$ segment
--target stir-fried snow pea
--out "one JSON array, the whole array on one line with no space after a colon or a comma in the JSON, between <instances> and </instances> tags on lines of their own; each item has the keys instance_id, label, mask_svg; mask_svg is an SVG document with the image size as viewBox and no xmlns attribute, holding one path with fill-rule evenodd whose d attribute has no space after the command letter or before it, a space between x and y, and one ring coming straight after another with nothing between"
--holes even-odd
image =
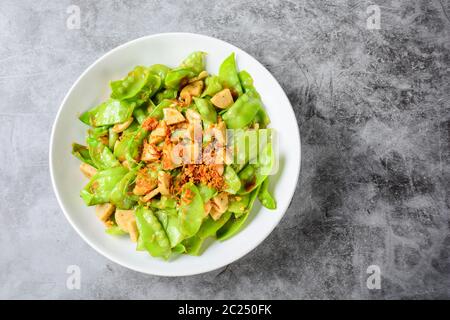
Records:
<instances>
[{"instance_id":1,"label":"stir-fried snow pea","mask_svg":"<svg viewBox=\"0 0 450 320\"><path fill-rule=\"evenodd\" d=\"M166 196L161 196L160 199L152 199L151 203L150 201L150 206L156 209L161 209L159 210L168 209L172 209L176 208L176 201L174 198Z\"/></svg>"},{"instance_id":2,"label":"stir-fried snow pea","mask_svg":"<svg viewBox=\"0 0 450 320\"><path fill-rule=\"evenodd\" d=\"M172 248L179 244L184 238L184 236L181 231L179 223L177 211L174 209L165 209L163 210L159 210L155 212L155 214L163 227L168 237L170 244Z\"/></svg>"},{"instance_id":3,"label":"stir-fried snow pea","mask_svg":"<svg viewBox=\"0 0 450 320\"><path fill-rule=\"evenodd\" d=\"M229 88L236 96L241 96L243 92L240 82L237 70L235 59L235 54L233 53L224 60L219 69L219 77L224 87Z\"/></svg>"},{"instance_id":4,"label":"stir-fried snow pea","mask_svg":"<svg viewBox=\"0 0 450 320\"><path fill-rule=\"evenodd\" d=\"M196 75L194 71L190 68L184 68L180 68L172 69L172 70L168 72L166 77L165 80L165 86L170 89L174 89L178 90L181 82L184 79L192 78Z\"/></svg>"},{"instance_id":5,"label":"stir-fried snow pea","mask_svg":"<svg viewBox=\"0 0 450 320\"><path fill-rule=\"evenodd\" d=\"M224 226L217 231L216 235L218 240L223 241L228 239L234 235L241 230L245 223L248 217L253 206L253 204L257 196L260 187L257 187L250 195L248 205L245 213L237 217L230 218L224 225Z\"/></svg>"},{"instance_id":6,"label":"stir-fried snow pea","mask_svg":"<svg viewBox=\"0 0 450 320\"><path fill-rule=\"evenodd\" d=\"M222 116L222 117L226 124L228 129L237 129L242 128L252 122L261 106L259 99L243 94L234 103Z\"/></svg>"},{"instance_id":7,"label":"stir-fried snow pea","mask_svg":"<svg viewBox=\"0 0 450 320\"><path fill-rule=\"evenodd\" d=\"M170 68L168 66L161 64L154 64L148 68L149 72L154 74L158 76L159 77L161 81L161 85L163 85L168 72L170 71Z\"/></svg>"},{"instance_id":8,"label":"stir-fried snow pea","mask_svg":"<svg viewBox=\"0 0 450 320\"><path fill-rule=\"evenodd\" d=\"M181 67L186 68L190 68L196 75L200 73L201 71L205 70L205 58L207 54L204 52L197 51L199 52L194 52L192 53L182 62Z\"/></svg>"},{"instance_id":9,"label":"stir-fried snow pea","mask_svg":"<svg viewBox=\"0 0 450 320\"><path fill-rule=\"evenodd\" d=\"M273 154L272 149L272 144L268 143L259 155L259 160L257 164L253 164L249 163L244 168L239 174L240 179L242 184L241 188L237 194L245 194L250 192L262 184L262 183L270 173L274 162Z\"/></svg>"},{"instance_id":10,"label":"stir-fried snow pea","mask_svg":"<svg viewBox=\"0 0 450 320\"><path fill-rule=\"evenodd\" d=\"M110 150L113 150L115 144L118 139L118 133L116 132L111 128L109 128L108 133L108 146Z\"/></svg>"},{"instance_id":11,"label":"stir-fried snow pea","mask_svg":"<svg viewBox=\"0 0 450 320\"><path fill-rule=\"evenodd\" d=\"M217 195L217 190L204 184L199 184L198 187L199 192L202 198L204 203L208 202L210 199Z\"/></svg>"},{"instance_id":12,"label":"stir-fried snow pea","mask_svg":"<svg viewBox=\"0 0 450 320\"><path fill-rule=\"evenodd\" d=\"M154 98L154 102L157 104L161 103L163 100L168 99L176 99L178 94L178 91L175 89L166 89L162 91L158 92Z\"/></svg>"},{"instance_id":13,"label":"stir-fried snow pea","mask_svg":"<svg viewBox=\"0 0 450 320\"><path fill-rule=\"evenodd\" d=\"M112 90L111 96L116 99L122 100L126 99L131 98L137 95L146 84L148 80L150 73L148 68L142 66L138 66L123 79L110 82L110 86Z\"/></svg>"},{"instance_id":14,"label":"stir-fried snow pea","mask_svg":"<svg viewBox=\"0 0 450 320\"><path fill-rule=\"evenodd\" d=\"M239 79L245 93L256 98L260 99L260 96L253 84L253 79L249 73L244 70L239 72ZM261 107L258 111L255 117L255 122L259 123L260 127L264 128L270 123L270 119L267 114L266 110L262 107L261 103Z\"/></svg>"},{"instance_id":15,"label":"stir-fried snow pea","mask_svg":"<svg viewBox=\"0 0 450 320\"><path fill-rule=\"evenodd\" d=\"M193 183L189 182L183 186L181 198L179 217L180 221L180 226L183 233L186 237L190 237L196 234L200 227L202 223L204 216L204 205L203 200L197 187Z\"/></svg>"},{"instance_id":16,"label":"stir-fried snow pea","mask_svg":"<svg viewBox=\"0 0 450 320\"><path fill-rule=\"evenodd\" d=\"M89 206L99 204L106 203L110 201L110 194L116 185L125 175L129 171L125 168L121 166L117 167L111 168L105 170L99 171L93 176L88 184L81 190L80 195L85 202Z\"/></svg>"},{"instance_id":17,"label":"stir-fried snow pea","mask_svg":"<svg viewBox=\"0 0 450 320\"><path fill-rule=\"evenodd\" d=\"M201 97L209 96L211 97L223 89L223 88L220 82L220 78L217 76L210 76L205 79L206 88L204 92L202 93Z\"/></svg>"},{"instance_id":18,"label":"stir-fried snow pea","mask_svg":"<svg viewBox=\"0 0 450 320\"><path fill-rule=\"evenodd\" d=\"M125 235L126 233L116 225L115 225L108 227L105 231L107 234L116 236Z\"/></svg>"},{"instance_id":19,"label":"stir-fried snow pea","mask_svg":"<svg viewBox=\"0 0 450 320\"><path fill-rule=\"evenodd\" d=\"M191 255L198 255L201 253L202 245L205 240L210 237L214 237L219 229L229 220L231 216L231 212L226 212L217 220L215 220L210 217L206 218L200 228L197 234L183 241L183 244L187 253Z\"/></svg>"},{"instance_id":20,"label":"stir-fried snow pea","mask_svg":"<svg viewBox=\"0 0 450 320\"><path fill-rule=\"evenodd\" d=\"M135 212L137 226L139 233L138 243L138 247L145 248L152 256L157 257L161 257L165 259L169 259L171 252L170 243L166 233L157 218L150 209L142 207L138 207Z\"/></svg>"},{"instance_id":21,"label":"stir-fried snow pea","mask_svg":"<svg viewBox=\"0 0 450 320\"><path fill-rule=\"evenodd\" d=\"M79 119L86 124L96 127L115 124L124 122L130 118L135 107L137 103L133 102L122 101L114 99L110 99L104 102L90 110L87 111L81 115Z\"/></svg>"},{"instance_id":22,"label":"stir-fried snow pea","mask_svg":"<svg viewBox=\"0 0 450 320\"><path fill-rule=\"evenodd\" d=\"M151 108L148 115L150 117L157 118L155 119L159 120L163 119L164 116L163 109L171 106L173 102L173 101L165 99L164 98L158 105Z\"/></svg>"},{"instance_id":23,"label":"stir-fried snow pea","mask_svg":"<svg viewBox=\"0 0 450 320\"><path fill-rule=\"evenodd\" d=\"M136 132L139 128L136 126L132 125L123 132L122 135L121 139L115 144L113 153L116 158L120 161L122 161L126 160L126 153L129 145L131 141L134 137Z\"/></svg>"},{"instance_id":24,"label":"stir-fried snow pea","mask_svg":"<svg viewBox=\"0 0 450 320\"><path fill-rule=\"evenodd\" d=\"M73 143L72 146L72 154L80 160L94 167L96 167L92 160L90 156L89 151L87 147L76 143Z\"/></svg>"},{"instance_id":25,"label":"stir-fried snow pea","mask_svg":"<svg viewBox=\"0 0 450 320\"><path fill-rule=\"evenodd\" d=\"M98 140L94 138L88 137L87 141L89 152L90 157L96 168L101 169L105 169L113 167L120 166L120 162L116 158L108 147Z\"/></svg>"},{"instance_id":26,"label":"stir-fried snow pea","mask_svg":"<svg viewBox=\"0 0 450 320\"><path fill-rule=\"evenodd\" d=\"M211 123L217 123L217 113L214 107L210 101L211 100L199 98L194 98L194 101L198 111L200 114L203 121Z\"/></svg>"},{"instance_id":27,"label":"stir-fried snow pea","mask_svg":"<svg viewBox=\"0 0 450 320\"><path fill-rule=\"evenodd\" d=\"M258 198L263 206L269 209L276 209L276 201L269 191L269 180L267 177L262 183L258 194Z\"/></svg>"},{"instance_id":28,"label":"stir-fried snow pea","mask_svg":"<svg viewBox=\"0 0 450 320\"><path fill-rule=\"evenodd\" d=\"M102 137L108 135L109 126L102 126L100 127L90 128L88 131L88 136L94 138L98 139L96 138Z\"/></svg>"},{"instance_id":29,"label":"stir-fried snow pea","mask_svg":"<svg viewBox=\"0 0 450 320\"><path fill-rule=\"evenodd\" d=\"M231 166L226 166L223 174L224 180L226 187L225 191L231 194L235 194L236 193L240 190L241 186L241 182L239 178L239 177Z\"/></svg>"},{"instance_id":30,"label":"stir-fried snow pea","mask_svg":"<svg viewBox=\"0 0 450 320\"><path fill-rule=\"evenodd\" d=\"M131 166L132 166L136 164L139 157L139 152L145 138L148 136L149 132L148 130L142 127L140 127L134 134L133 136L128 143L128 145L125 154L125 158Z\"/></svg>"},{"instance_id":31,"label":"stir-fried snow pea","mask_svg":"<svg viewBox=\"0 0 450 320\"><path fill-rule=\"evenodd\" d=\"M131 209L136 202L138 198L130 192L131 184L135 181L136 177L136 169L132 169L120 180L111 192L110 197L111 203L113 203L117 208L122 209Z\"/></svg>"},{"instance_id":32,"label":"stir-fried snow pea","mask_svg":"<svg viewBox=\"0 0 450 320\"><path fill-rule=\"evenodd\" d=\"M235 217L238 217L246 212L249 202L250 198L250 194L246 194L244 195L240 195L230 199L229 202L228 211L234 213Z\"/></svg>"}]
</instances>

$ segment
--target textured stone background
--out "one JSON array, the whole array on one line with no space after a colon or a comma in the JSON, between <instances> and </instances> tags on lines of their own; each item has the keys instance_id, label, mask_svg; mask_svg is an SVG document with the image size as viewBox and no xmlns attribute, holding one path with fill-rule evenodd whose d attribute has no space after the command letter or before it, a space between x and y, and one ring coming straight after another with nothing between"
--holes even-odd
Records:
<instances>
[{"instance_id":1,"label":"textured stone background","mask_svg":"<svg viewBox=\"0 0 450 320\"><path fill-rule=\"evenodd\" d=\"M450 298L449 168L450 114L450 1L375 1L381 8L381 30L366 30L367 1L213 1L80 1L23 1L1 0L0 5L0 142L2 148L0 174L0 298L357 298ZM302 137L302 170L296 194L285 218L265 242L244 258L221 270L202 275L182 278L162 278L140 274L113 264L88 247L65 220L52 191L48 169L48 146L50 129L60 102L74 81L94 60L118 45L144 35L172 31L196 32L217 37L237 45L257 58L273 73L287 93L295 110ZM82 269L82 289L70 291L65 288L66 266L77 263ZM378 264L382 272L382 289L369 291L366 286L366 267ZM73 3L81 7L81 30L66 29L67 7Z\"/></svg>"}]
</instances>

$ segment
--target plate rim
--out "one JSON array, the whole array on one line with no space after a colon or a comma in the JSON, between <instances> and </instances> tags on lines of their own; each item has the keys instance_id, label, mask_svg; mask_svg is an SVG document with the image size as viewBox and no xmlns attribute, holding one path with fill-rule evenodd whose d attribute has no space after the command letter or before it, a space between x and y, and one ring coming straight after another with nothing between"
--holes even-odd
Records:
<instances>
[{"instance_id":1,"label":"plate rim","mask_svg":"<svg viewBox=\"0 0 450 320\"><path fill-rule=\"evenodd\" d=\"M187 270L182 272L175 273L157 272L130 265L113 257L107 252L101 249L89 240L87 236L78 228L67 211L60 196L56 183L53 168L54 164L53 157L55 156L53 151L54 139L57 123L59 122L63 107L74 89L87 74L101 61L110 55L119 50L138 42L154 38L173 36L197 37L220 42L225 45L230 46L235 50L248 56L258 65L267 72L268 76L280 87L283 95L290 107L289 111L294 118L297 119L294 110L290 101L283 88L278 81L266 67L254 57L242 49L226 41L214 37L196 33L184 32L169 32L146 35L129 41L115 47L102 55L87 67L75 81L67 92L59 106L54 120L52 126L49 144L49 168L52 186L53 191L57 199L58 204L67 220L81 238L92 248L98 253L111 261L128 269L142 273L152 275L168 277L175 277L197 275L216 270L226 266L242 258L255 249L268 237L279 224L286 213L292 202L293 197L296 191L296 186L290 193L286 207L279 211L281 213L275 223L265 235L261 237L254 246L247 250L217 266L216 265L200 268L192 272ZM296 119L296 124L295 128L296 134L296 144L298 144L298 156L299 162L295 176L295 185L298 185L302 161L300 128Z\"/></svg>"}]
</instances>

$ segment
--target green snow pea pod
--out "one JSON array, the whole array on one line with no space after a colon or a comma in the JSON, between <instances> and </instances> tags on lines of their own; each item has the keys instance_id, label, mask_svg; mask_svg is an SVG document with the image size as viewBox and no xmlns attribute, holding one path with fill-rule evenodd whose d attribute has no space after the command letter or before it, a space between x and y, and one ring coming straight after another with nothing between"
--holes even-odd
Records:
<instances>
[{"instance_id":1,"label":"green snow pea pod","mask_svg":"<svg viewBox=\"0 0 450 320\"><path fill-rule=\"evenodd\" d=\"M99 127L91 128L88 130L88 136L96 139L100 137L108 135L109 126L103 126Z\"/></svg>"},{"instance_id":2,"label":"green snow pea pod","mask_svg":"<svg viewBox=\"0 0 450 320\"><path fill-rule=\"evenodd\" d=\"M242 94L234 103L225 113L223 113L222 117L226 124L228 129L237 129L242 128L252 122L261 106L259 99L251 97L246 94Z\"/></svg>"},{"instance_id":3,"label":"green snow pea pod","mask_svg":"<svg viewBox=\"0 0 450 320\"><path fill-rule=\"evenodd\" d=\"M165 80L165 84L166 88L179 90L180 83L181 83L183 79L191 78L195 76L196 75L194 71L190 68L184 68L180 68L172 69L172 70L168 72L166 77Z\"/></svg>"},{"instance_id":4,"label":"green snow pea pod","mask_svg":"<svg viewBox=\"0 0 450 320\"><path fill-rule=\"evenodd\" d=\"M147 101L158 92L162 85L162 81L160 77L156 75L150 74L147 80L147 81L146 85L142 88L140 94L138 95L140 100L143 102Z\"/></svg>"},{"instance_id":5,"label":"green snow pea pod","mask_svg":"<svg viewBox=\"0 0 450 320\"><path fill-rule=\"evenodd\" d=\"M175 253L181 254L186 252L186 250L185 246L181 243L178 244L174 247L172 248L172 252Z\"/></svg>"},{"instance_id":6,"label":"green snow pea pod","mask_svg":"<svg viewBox=\"0 0 450 320\"><path fill-rule=\"evenodd\" d=\"M134 123L124 131L120 140L115 145L113 154L119 161L123 161L126 160L126 151L127 153L129 143L130 143L139 127L136 122L132 122Z\"/></svg>"},{"instance_id":7,"label":"green snow pea pod","mask_svg":"<svg viewBox=\"0 0 450 320\"><path fill-rule=\"evenodd\" d=\"M110 201L110 194L113 189L118 182L123 178L128 171L127 169L121 166L111 168L99 171L94 175L86 186L81 190L80 195L85 202L89 206L99 204L106 203Z\"/></svg>"},{"instance_id":8,"label":"green snow pea pod","mask_svg":"<svg viewBox=\"0 0 450 320\"><path fill-rule=\"evenodd\" d=\"M235 54L233 53L223 61L219 69L219 77L224 87L228 88L233 91L234 95L241 96L243 93L238 74L235 59Z\"/></svg>"},{"instance_id":9,"label":"green snow pea pod","mask_svg":"<svg viewBox=\"0 0 450 320\"><path fill-rule=\"evenodd\" d=\"M164 210L158 210L155 214L163 227L168 237L170 244L172 248L178 245L185 238L181 231L179 223L178 216L176 209L166 209Z\"/></svg>"},{"instance_id":10,"label":"green snow pea pod","mask_svg":"<svg viewBox=\"0 0 450 320\"><path fill-rule=\"evenodd\" d=\"M112 128L109 128L108 133L108 146L110 150L113 150L115 144L118 139L118 133L112 130Z\"/></svg>"},{"instance_id":11,"label":"green snow pea pod","mask_svg":"<svg viewBox=\"0 0 450 320\"><path fill-rule=\"evenodd\" d=\"M241 181L239 177L231 166L226 166L224 171L224 175L223 175L225 183L227 187L225 191L231 194L235 194L236 193L240 190L241 186Z\"/></svg>"},{"instance_id":12,"label":"green snow pea pod","mask_svg":"<svg viewBox=\"0 0 450 320\"><path fill-rule=\"evenodd\" d=\"M245 93L256 98L260 99L260 96L253 84L253 79L249 73L244 70L239 72L239 79ZM264 129L270 122L270 118L269 118L265 109L262 105L262 103L261 102L261 107L258 111L255 117L255 122L259 123Z\"/></svg>"},{"instance_id":13,"label":"green snow pea pod","mask_svg":"<svg viewBox=\"0 0 450 320\"><path fill-rule=\"evenodd\" d=\"M148 116L148 114L146 108L143 106L138 107L140 108L135 108L133 112L133 115L136 120L139 124L143 124L142 123Z\"/></svg>"},{"instance_id":14,"label":"green snow pea pod","mask_svg":"<svg viewBox=\"0 0 450 320\"><path fill-rule=\"evenodd\" d=\"M211 97L223 89L223 88L220 82L220 78L217 76L210 76L205 79L206 88L204 92L202 93L201 97L209 96Z\"/></svg>"},{"instance_id":15,"label":"green snow pea pod","mask_svg":"<svg viewBox=\"0 0 450 320\"><path fill-rule=\"evenodd\" d=\"M238 217L246 212L249 202L250 198L250 194L244 194L246 195L239 196L229 200L229 202L228 211L229 211L235 214L235 217Z\"/></svg>"},{"instance_id":16,"label":"green snow pea pod","mask_svg":"<svg viewBox=\"0 0 450 320\"><path fill-rule=\"evenodd\" d=\"M135 212L136 220L137 227L139 232L138 245L138 249L141 248L145 249L154 257L161 257L167 260L170 257L171 251L170 243L166 233L163 228L158 219L153 213L150 209L142 207L138 207Z\"/></svg>"},{"instance_id":17,"label":"green snow pea pod","mask_svg":"<svg viewBox=\"0 0 450 320\"><path fill-rule=\"evenodd\" d=\"M231 216L231 212L226 212L216 221L210 217L207 217L202 225L199 230L197 234L183 241L183 244L186 250L185 251L187 254L196 256L200 254L202 250L202 246L205 240L210 237L215 237L217 231L229 220Z\"/></svg>"},{"instance_id":18,"label":"green snow pea pod","mask_svg":"<svg viewBox=\"0 0 450 320\"><path fill-rule=\"evenodd\" d=\"M130 118L135 107L136 103L134 102L122 101L114 99L110 99L101 104L87 111L80 116L79 119L86 124L96 127L115 124L124 122Z\"/></svg>"},{"instance_id":19,"label":"green snow pea pod","mask_svg":"<svg viewBox=\"0 0 450 320\"><path fill-rule=\"evenodd\" d=\"M125 154L125 158L131 166L133 166L137 164L137 160L139 156L139 152L145 138L149 135L149 131L146 129L142 127L140 127L134 134L133 136L128 143Z\"/></svg>"},{"instance_id":20,"label":"green snow pea pod","mask_svg":"<svg viewBox=\"0 0 450 320\"><path fill-rule=\"evenodd\" d=\"M115 81L111 81L110 84L112 91L111 98L122 100L131 98L137 95L141 90L147 83L150 73L148 69L142 66L137 66L123 79Z\"/></svg>"},{"instance_id":21,"label":"green snow pea pod","mask_svg":"<svg viewBox=\"0 0 450 320\"><path fill-rule=\"evenodd\" d=\"M223 226L223 227L218 230L216 234L218 240L223 241L228 239L234 235L241 230L245 223L248 217L253 206L253 204L257 196L259 190L258 186L250 195L249 202L247 207L246 212L238 217L230 218Z\"/></svg>"},{"instance_id":22,"label":"green snow pea pod","mask_svg":"<svg viewBox=\"0 0 450 320\"><path fill-rule=\"evenodd\" d=\"M163 118L164 116L163 109L171 106L173 102L173 101L165 99L164 99L156 106L150 109L149 112L148 116L151 117L155 118L158 120L164 119Z\"/></svg>"},{"instance_id":23,"label":"green snow pea pod","mask_svg":"<svg viewBox=\"0 0 450 320\"><path fill-rule=\"evenodd\" d=\"M112 225L114 226L108 227L105 231L106 233L110 235L117 236L125 235L126 233L116 225Z\"/></svg>"},{"instance_id":24,"label":"green snow pea pod","mask_svg":"<svg viewBox=\"0 0 450 320\"><path fill-rule=\"evenodd\" d=\"M267 177L262 183L258 194L258 198L263 206L269 209L276 209L276 201L269 191L269 178Z\"/></svg>"},{"instance_id":25,"label":"green snow pea pod","mask_svg":"<svg viewBox=\"0 0 450 320\"><path fill-rule=\"evenodd\" d=\"M161 196L160 199L152 199L151 203L150 201L150 206L156 209L161 209L159 210L168 209L172 209L176 208L176 201L174 198L166 196Z\"/></svg>"},{"instance_id":26,"label":"green snow pea pod","mask_svg":"<svg viewBox=\"0 0 450 320\"><path fill-rule=\"evenodd\" d=\"M166 89L162 91L156 94L156 95L154 98L156 104L158 104L162 102L163 100L167 99L171 100L172 99L176 99L178 94L178 93L177 89Z\"/></svg>"},{"instance_id":27,"label":"green snow pea pod","mask_svg":"<svg viewBox=\"0 0 450 320\"><path fill-rule=\"evenodd\" d=\"M199 192L202 198L204 203L208 202L210 199L217 195L218 191L214 188L212 188L204 184L199 184L198 187Z\"/></svg>"},{"instance_id":28,"label":"green snow pea pod","mask_svg":"<svg viewBox=\"0 0 450 320\"><path fill-rule=\"evenodd\" d=\"M179 222L182 232L186 237L190 237L196 234L200 227L202 223L204 216L204 205L203 200L198 189L194 184L190 182L184 185L182 191L180 203Z\"/></svg>"},{"instance_id":29,"label":"green snow pea pod","mask_svg":"<svg viewBox=\"0 0 450 320\"><path fill-rule=\"evenodd\" d=\"M197 51L192 53L182 62L181 67L186 68L190 68L197 76L201 71L205 70L205 58L207 54L204 52Z\"/></svg>"},{"instance_id":30,"label":"green snow pea pod","mask_svg":"<svg viewBox=\"0 0 450 320\"><path fill-rule=\"evenodd\" d=\"M76 143L73 143L72 146L72 154L80 160L94 167L96 167L92 160L87 147Z\"/></svg>"},{"instance_id":31,"label":"green snow pea pod","mask_svg":"<svg viewBox=\"0 0 450 320\"><path fill-rule=\"evenodd\" d=\"M132 183L136 180L136 167L127 173L117 184L111 192L110 196L110 200L117 208L122 209L131 209L138 199L132 192L131 187Z\"/></svg>"},{"instance_id":32,"label":"green snow pea pod","mask_svg":"<svg viewBox=\"0 0 450 320\"><path fill-rule=\"evenodd\" d=\"M110 149L97 139L88 136L87 141L90 156L96 168L101 169L105 169L113 167L120 166L120 162L114 156Z\"/></svg>"},{"instance_id":33,"label":"green snow pea pod","mask_svg":"<svg viewBox=\"0 0 450 320\"><path fill-rule=\"evenodd\" d=\"M164 84L164 82L168 72L171 70L168 66L161 64L154 64L148 68L149 72L154 74L158 76L161 80L161 84Z\"/></svg>"},{"instance_id":34,"label":"green snow pea pod","mask_svg":"<svg viewBox=\"0 0 450 320\"><path fill-rule=\"evenodd\" d=\"M217 113L214 107L211 102L207 99L198 98L194 98L194 101L197 108L201 116L202 120L211 123L217 123Z\"/></svg>"},{"instance_id":35,"label":"green snow pea pod","mask_svg":"<svg viewBox=\"0 0 450 320\"><path fill-rule=\"evenodd\" d=\"M247 164L245 168L238 174L242 184L241 188L238 193L241 194L246 194L260 186L266 178L270 173L274 163L274 157L272 149L272 144L268 143L259 155L259 160L257 164Z\"/></svg>"}]
</instances>

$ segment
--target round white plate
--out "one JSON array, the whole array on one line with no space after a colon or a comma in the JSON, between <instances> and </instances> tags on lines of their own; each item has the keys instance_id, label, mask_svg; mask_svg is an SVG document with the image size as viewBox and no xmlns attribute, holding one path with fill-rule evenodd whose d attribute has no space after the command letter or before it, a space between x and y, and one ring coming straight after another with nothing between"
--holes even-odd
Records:
<instances>
[{"instance_id":1,"label":"round white plate","mask_svg":"<svg viewBox=\"0 0 450 320\"><path fill-rule=\"evenodd\" d=\"M115 48L93 63L78 79L69 91L61 104L53 126L50 143L50 169L53 187L60 205L66 217L78 233L89 245L109 259L128 268L145 273L164 276L182 276L203 273L225 266L242 257L261 243L277 225L287 209L296 188L300 167L300 137L295 115L287 97L275 78L254 58L240 49L226 42L206 36L187 33L168 33L143 37ZM221 62L231 53L235 51L238 68L249 72L254 79L254 84L259 93L271 119L271 127L276 129L279 139L279 171L271 180L271 186L277 201L278 208L272 211L256 204L244 228L232 238L223 242L214 241L201 256L196 257L184 255L168 261L151 257L148 253L135 251L135 245L126 237L114 237L105 233L103 224L96 218L93 207L86 207L79 195L80 191L87 182L79 170L79 160L70 154L72 141L84 144L87 127L78 120L78 115L109 97L109 81L121 78L137 65L148 65L160 63L175 67L190 53L198 50L207 52L207 71L216 75Z\"/></svg>"}]
</instances>

